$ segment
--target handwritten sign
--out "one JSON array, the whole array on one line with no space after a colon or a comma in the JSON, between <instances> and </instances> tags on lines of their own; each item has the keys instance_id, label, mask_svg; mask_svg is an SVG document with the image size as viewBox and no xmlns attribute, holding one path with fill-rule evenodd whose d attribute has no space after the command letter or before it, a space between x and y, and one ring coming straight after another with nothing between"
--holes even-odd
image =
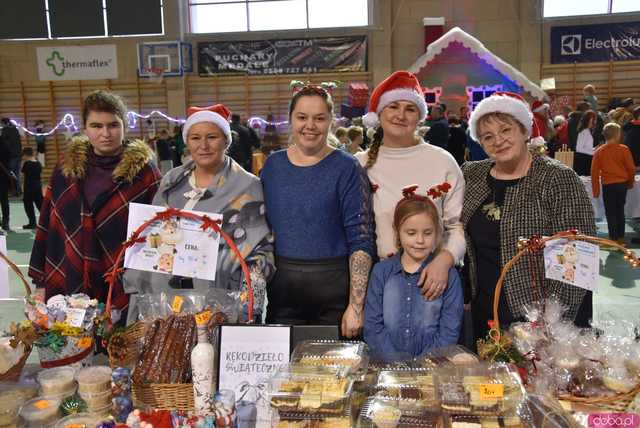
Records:
<instances>
[{"instance_id":1,"label":"handwritten sign","mask_svg":"<svg viewBox=\"0 0 640 428\"><path fill-rule=\"evenodd\" d=\"M206 280L215 280L220 235L212 230L202 231L202 221L183 218L173 217L168 219L154 222L142 232L143 242L137 243L126 250L124 267ZM160 212L166 211L166 207L156 206L134 203L130 203L127 236L131 236L136 229ZM214 220L221 220L223 215L203 212L184 210L199 215L205 215Z\"/></svg>"},{"instance_id":2,"label":"handwritten sign","mask_svg":"<svg viewBox=\"0 0 640 428\"><path fill-rule=\"evenodd\" d=\"M259 421L271 421L271 410L266 395L266 382L281 365L288 363L291 349L291 326L277 326L221 325L220 330L220 339L218 388L234 390L237 402L237 418L251 423L251 419Z\"/></svg>"},{"instance_id":3,"label":"handwritten sign","mask_svg":"<svg viewBox=\"0 0 640 428\"><path fill-rule=\"evenodd\" d=\"M504 397L504 384L479 384L480 396L480 400L489 400L500 399Z\"/></svg>"},{"instance_id":4,"label":"handwritten sign","mask_svg":"<svg viewBox=\"0 0 640 428\"><path fill-rule=\"evenodd\" d=\"M557 239L546 242L544 250L545 273L546 278L556 280L585 289L597 292L599 273L599 249L598 245L582 241L569 241L565 239Z\"/></svg>"}]
</instances>

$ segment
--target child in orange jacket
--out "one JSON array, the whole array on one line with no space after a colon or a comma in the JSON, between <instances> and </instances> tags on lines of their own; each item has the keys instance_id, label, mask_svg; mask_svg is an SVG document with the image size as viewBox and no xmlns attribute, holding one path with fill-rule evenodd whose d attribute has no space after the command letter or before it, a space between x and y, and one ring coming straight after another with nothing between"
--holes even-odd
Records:
<instances>
[{"instance_id":1,"label":"child in orange jacket","mask_svg":"<svg viewBox=\"0 0 640 428\"><path fill-rule=\"evenodd\" d=\"M593 196L597 198L600 193L600 180L602 180L602 191L609 234L609 238L624 245L625 214L624 209L626 201L627 190L633 187L635 179L635 164L630 150L626 145L620 144L622 136L621 127L616 123L608 123L603 130L603 134L607 143L597 148L593 157L591 172Z\"/></svg>"}]
</instances>

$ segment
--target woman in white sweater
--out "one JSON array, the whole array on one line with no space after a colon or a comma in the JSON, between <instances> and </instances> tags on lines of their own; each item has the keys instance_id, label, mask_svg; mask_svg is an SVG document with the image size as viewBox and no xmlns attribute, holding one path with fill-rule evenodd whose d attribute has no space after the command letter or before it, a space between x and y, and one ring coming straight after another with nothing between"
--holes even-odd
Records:
<instances>
[{"instance_id":1,"label":"woman in white sweater","mask_svg":"<svg viewBox=\"0 0 640 428\"><path fill-rule=\"evenodd\" d=\"M465 237L460 219L464 190L463 176L455 160L446 150L424 142L416 133L417 125L427 116L427 107L420 84L415 75L407 71L396 71L382 82L373 91L369 105L369 112L363 119L366 127L377 128L370 149L356 156L366 170L374 191L373 202L376 223L377 249L380 258L386 258L397 250L392 226L394 208L401 197L403 187L414 184L419 185L418 192L424 193L433 186L446 182L451 185L451 190L442 198L437 199L436 204L444 222L445 236L442 248L423 272L418 283L423 289L423 293L427 299L434 299L440 296L446 288L449 269L463 258L465 251Z\"/></svg>"}]
</instances>

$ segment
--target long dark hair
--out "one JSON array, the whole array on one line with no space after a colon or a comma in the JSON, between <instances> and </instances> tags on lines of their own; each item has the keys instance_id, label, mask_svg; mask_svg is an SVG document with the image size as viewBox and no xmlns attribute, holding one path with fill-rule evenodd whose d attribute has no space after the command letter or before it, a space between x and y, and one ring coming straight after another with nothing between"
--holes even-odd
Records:
<instances>
[{"instance_id":1,"label":"long dark hair","mask_svg":"<svg viewBox=\"0 0 640 428\"><path fill-rule=\"evenodd\" d=\"M585 129L588 129L591 122L591 120L595 119L597 117L596 113L592 110L586 110L588 111L584 112L580 120L577 130L578 133Z\"/></svg>"}]
</instances>

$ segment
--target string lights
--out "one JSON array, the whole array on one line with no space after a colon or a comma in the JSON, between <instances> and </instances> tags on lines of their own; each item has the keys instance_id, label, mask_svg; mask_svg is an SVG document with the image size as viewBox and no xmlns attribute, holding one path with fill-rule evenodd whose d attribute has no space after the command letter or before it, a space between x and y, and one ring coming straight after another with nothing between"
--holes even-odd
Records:
<instances>
[{"instance_id":1,"label":"string lights","mask_svg":"<svg viewBox=\"0 0 640 428\"><path fill-rule=\"evenodd\" d=\"M10 120L19 130L32 136L49 136L62 128L65 129L64 133L72 134L79 131L76 120L71 113L66 113L58 123L49 132L38 132L29 129L16 120L12 119ZM177 123L181 124L185 122L185 119L172 117L158 110L155 110L145 115L132 111L127 112L127 126L131 129L138 126L138 120L147 120L156 117L160 117L172 123ZM270 122L258 116L253 116L248 121L249 126L253 128L260 128L268 126L280 127L289 125L288 121L282 121ZM341 124L348 120L346 117L340 117L335 119L337 123Z\"/></svg>"}]
</instances>

